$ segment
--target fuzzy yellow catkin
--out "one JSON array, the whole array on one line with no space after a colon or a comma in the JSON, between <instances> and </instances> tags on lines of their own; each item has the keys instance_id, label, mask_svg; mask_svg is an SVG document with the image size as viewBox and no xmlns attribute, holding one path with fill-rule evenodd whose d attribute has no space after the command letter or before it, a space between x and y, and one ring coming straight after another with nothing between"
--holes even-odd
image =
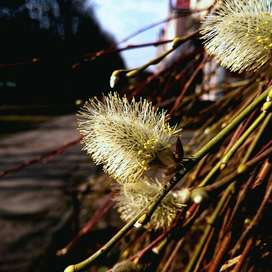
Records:
<instances>
[{"instance_id":1,"label":"fuzzy yellow catkin","mask_svg":"<svg viewBox=\"0 0 272 272\"><path fill-rule=\"evenodd\" d=\"M226 0L221 1L221 5L215 13L208 15L204 21L200 31L204 40L204 46L207 52L211 55L223 66L233 71L241 72L245 71L257 71L266 63L271 62L272 38L272 22L271 1L263 0Z\"/></svg>"},{"instance_id":2,"label":"fuzzy yellow catkin","mask_svg":"<svg viewBox=\"0 0 272 272\"><path fill-rule=\"evenodd\" d=\"M144 99L136 102L134 97L130 103L125 96L121 98L115 91L104 97L104 101L101 101L96 98L90 99L79 112L79 125L78 130L83 136L82 142L84 145L83 149L91 156L96 164L102 164L104 171L116 180L123 182L135 182L147 171L154 167L171 167L170 163L174 163L174 156L171 147L175 142L181 130L170 126L166 121L166 112L162 110L158 111L151 103Z\"/></svg>"},{"instance_id":3,"label":"fuzzy yellow catkin","mask_svg":"<svg viewBox=\"0 0 272 272\"><path fill-rule=\"evenodd\" d=\"M141 179L136 183L129 183L123 184L113 183L113 199L116 203L117 208L120 214L121 219L127 222L141 209L148 204L161 189L163 184L157 180L148 180L147 178ZM144 227L150 230L155 230L169 228L173 222L176 217L177 213L187 204L182 201L189 201L189 198L180 197L182 193L170 191L162 200L151 217L147 224L144 225Z\"/></svg>"}]
</instances>

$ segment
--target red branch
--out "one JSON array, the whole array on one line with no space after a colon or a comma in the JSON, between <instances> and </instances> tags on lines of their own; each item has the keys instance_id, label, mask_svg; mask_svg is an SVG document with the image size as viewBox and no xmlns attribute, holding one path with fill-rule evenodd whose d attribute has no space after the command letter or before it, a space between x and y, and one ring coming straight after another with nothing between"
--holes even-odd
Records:
<instances>
[{"instance_id":1,"label":"red branch","mask_svg":"<svg viewBox=\"0 0 272 272\"><path fill-rule=\"evenodd\" d=\"M61 256L66 254L69 250L70 251L73 246L86 234L94 227L97 223L110 209L114 204L113 200L112 202L111 199L111 195L108 195L105 200L103 204L101 206L96 212L93 216L86 224L77 234L65 247L57 251L57 256Z\"/></svg>"},{"instance_id":2,"label":"red branch","mask_svg":"<svg viewBox=\"0 0 272 272\"><path fill-rule=\"evenodd\" d=\"M175 103L169 113L169 116L171 116L176 109L183 98L186 92L190 86L194 79L197 75L198 73L205 63L207 59L207 54L195 70L187 82L179 95L176 100Z\"/></svg>"},{"instance_id":3,"label":"red branch","mask_svg":"<svg viewBox=\"0 0 272 272\"><path fill-rule=\"evenodd\" d=\"M112 53L116 53L127 50L141 48L141 47L156 46L163 44L172 42L173 40L174 39L171 39L167 40L163 40L155 42L145 43L133 45L128 45L124 47L117 48L115 47L102 50L92 53L76 56L70 57L74 59L79 58L79 59L83 58L85 62L86 61L89 60L93 60L102 55ZM18 66L32 64L42 60L42 59L37 58L33 58L29 61L24 62L8 63L0 63L0 68L7 66ZM73 68L77 67L78 63L74 63L71 67Z\"/></svg>"},{"instance_id":4,"label":"red branch","mask_svg":"<svg viewBox=\"0 0 272 272\"><path fill-rule=\"evenodd\" d=\"M12 173L17 172L24 168L45 158L54 155L58 155L64 151L65 149L78 143L82 138L82 136L80 136L80 137L74 140L64 144L61 146L57 148L40 155L39 155L32 159L26 161L20 165L14 168L9 169L1 171L0 174L0 178L4 176ZM51 159L50 161L52 161Z\"/></svg>"}]
</instances>

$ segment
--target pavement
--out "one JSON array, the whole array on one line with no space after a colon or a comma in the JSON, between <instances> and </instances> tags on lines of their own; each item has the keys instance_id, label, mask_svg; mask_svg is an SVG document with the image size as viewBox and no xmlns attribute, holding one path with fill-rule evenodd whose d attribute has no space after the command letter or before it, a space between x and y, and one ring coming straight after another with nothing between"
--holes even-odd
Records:
<instances>
[{"instance_id":1,"label":"pavement","mask_svg":"<svg viewBox=\"0 0 272 272\"><path fill-rule=\"evenodd\" d=\"M41 264L44 260L45 253L50 249L54 235L65 229L67 224L73 224L73 193L78 185L85 182L96 174L98 169L93 164L91 159L85 152L81 150L82 146L79 141L80 137L77 127L76 114L69 114L51 119L34 129L10 135L0 140L0 272L19 272L42 271ZM190 132L183 132L182 142L185 146L193 134ZM64 271L59 268L45 271Z\"/></svg>"},{"instance_id":2,"label":"pavement","mask_svg":"<svg viewBox=\"0 0 272 272\"><path fill-rule=\"evenodd\" d=\"M79 184L86 181L96 171L89 156L81 150L82 146L79 142L80 135L77 129L77 122L75 113L51 119L33 130L22 132L0 139L0 174L2 173L0 180L0 272L9 272L40 271L34 267L49 247L52 240L52 235L66 224L65 219L71 213L72 193L74 188ZM17 169L6 173L6 169ZM58 148L68 144L67 148ZM38 157L46 153L47 156Z\"/></svg>"}]
</instances>

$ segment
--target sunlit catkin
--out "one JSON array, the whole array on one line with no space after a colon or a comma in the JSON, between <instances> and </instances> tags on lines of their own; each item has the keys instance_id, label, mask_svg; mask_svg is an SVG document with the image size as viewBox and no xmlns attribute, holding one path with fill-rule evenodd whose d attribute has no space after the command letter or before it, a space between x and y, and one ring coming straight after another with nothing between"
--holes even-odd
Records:
<instances>
[{"instance_id":1,"label":"sunlit catkin","mask_svg":"<svg viewBox=\"0 0 272 272\"><path fill-rule=\"evenodd\" d=\"M272 40L272 18L271 9L272 1L264 0L225 0L218 2L222 4L214 14L208 15L203 24L201 31L204 40L204 45L207 52L218 60L221 65L233 71L241 72L245 71L256 71L271 60Z\"/></svg>"},{"instance_id":2,"label":"sunlit catkin","mask_svg":"<svg viewBox=\"0 0 272 272\"><path fill-rule=\"evenodd\" d=\"M166 111L159 112L154 106L145 99L138 102L133 98L130 103L126 97L120 98L116 92L104 97L104 102L100 101L96 98L89 100L79 112L79 130L83 137L84 150L91 156L96 164L103 164L103 170L116 180L123 182L135 182L147 171L152 168L173 167L174 158L171 147L175 142L180 131L166 123Z\"/></svg>"}]
</instances>

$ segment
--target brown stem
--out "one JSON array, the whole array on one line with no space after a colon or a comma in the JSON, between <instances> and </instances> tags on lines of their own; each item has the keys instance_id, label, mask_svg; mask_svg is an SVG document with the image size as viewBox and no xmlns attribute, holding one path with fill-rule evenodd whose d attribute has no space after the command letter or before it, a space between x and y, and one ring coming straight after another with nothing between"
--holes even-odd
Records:
<instances>
[{"instance_id":1,"label":"brown stem","mask_svg":"<svg viewBox=\"0 0 272 272\"><path fill-rule=\"evenodd\" d=\"M182 91L178 97L177 98L172 108L169 113L169 116L171 116L178 106L180 102L184 96L189 87L196 76L205 63L207 59L207 54L195 70L189 79L186 83Z\"/></svg>"},{"instance_id":2,"label":"brown stem","mask_svg":"<svg viewBox=\"0 0 272 272\"><path fill-rule=\"evenodd\" d=\"M184 239L183 238L179 240L175 247L170 256L164 265L161 271L162 272L166 272L170 270L168 269L173 262L175 256L182 244Z\"/></svg>"},{"instance_id":3,"label":"brown stem","mask_svg":"<svg viewBox=\"0 0 272 272\"><path fill-rule=\"evenodd\" d=\"M235 254L240 247L243 242L247 236L251 233L258 224L260 221L263 215L263 212L265 208L269 198L272 192L272 184L268 184L265 195L254 217L251 222L247 228L242 234L238 240L235 246L232 251L232 255L236 255ZM270 168L271 170L271 166L270 164Z\"/></svg>"},{"instance_id":4,"label":"brown stem","mask_svg":"<svg viewBox=\"0 0 272 272\"><path fill-rule=\"evenodd\" d=\"M219 266L220 268L223 259L227 251L232 238L232 231L229 231L226 235L221 243L220 248L219 246L219 251L215 254L213 259L209 267L208 271L211 272L215 272L219 271Z\"/></svg>"},{"instance_id":5,"label":"brown stem","mask_svg":"<svg viewBox=\"0 0 272 272\"><path fill-rule=\"evenodd\" d=\"M250 237L247 241L246 245L242 253L239 258L237 263L232 271L233 272L237 272L241 271L241 268L244 263L245 260L248 255L249 252L253 244L253 237Z\"/></svg>"},{"instance_id":6,"label":"brown stem","mask_svg":"<svg viewBox=\"0 0 272 272\"><path fill-rule=\"evenodd\" d=\"M255 181L252 185L251 188L253 189L258 186L261 185L266 178L271 172L272 165L271 160L267 159L266 159L261 168L257 176Z\"/></svg>"},{"instance_id":7,"label":"brown stem","mask_svg":"<svg viewBox=\"0 0 272 272\"><path fill-rule=\"evenodd\" d=\"M209 247L211 241L213 237L215 230L214 226L209 236L206 243L205 244L196 264L195 269L194 267L194 272L197 272L201 270L199 269L201 265L203 258L204 258L207 251Z\"/></svg>"}]
</instances>

